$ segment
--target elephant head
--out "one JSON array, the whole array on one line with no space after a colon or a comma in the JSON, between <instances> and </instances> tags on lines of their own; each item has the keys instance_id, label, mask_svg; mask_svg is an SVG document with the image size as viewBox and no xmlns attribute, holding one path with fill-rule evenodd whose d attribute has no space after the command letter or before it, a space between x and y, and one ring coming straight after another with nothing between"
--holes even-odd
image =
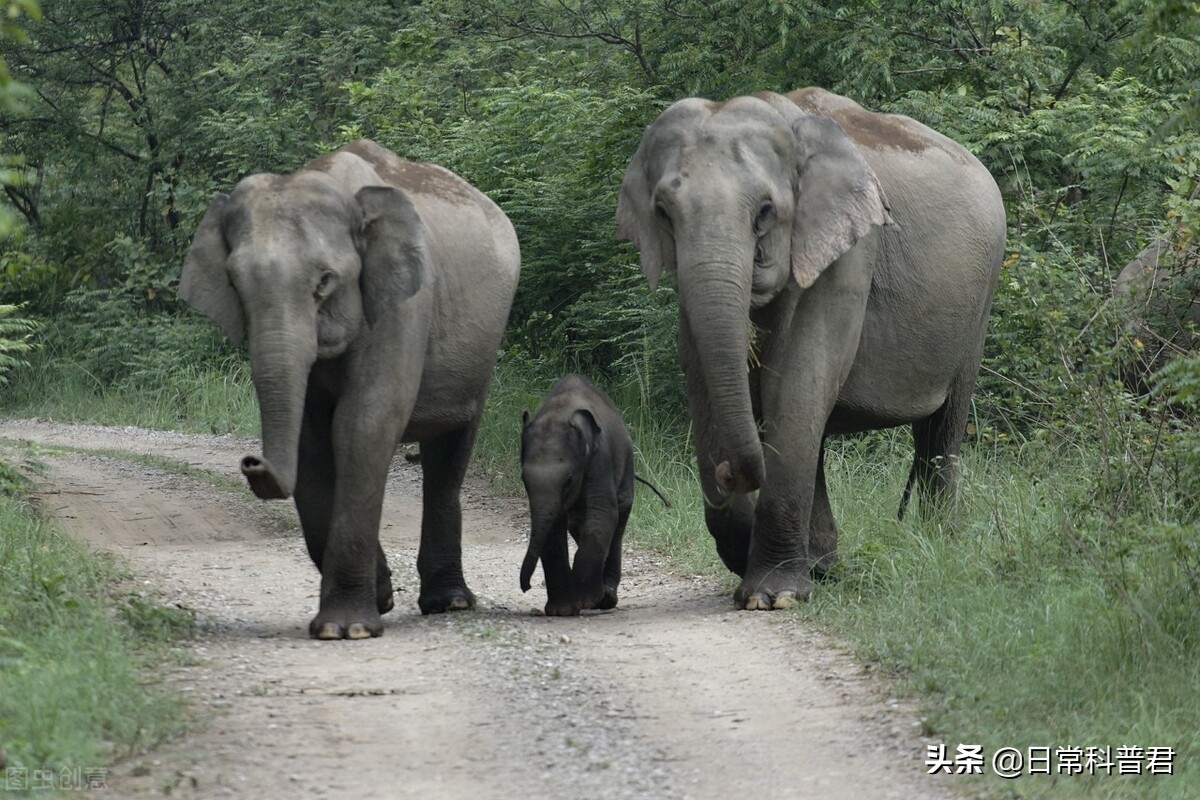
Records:
<instances>
[{"instance_id":1,"label":"elephant head","mask_svg":"<svg viewBox=\"0 0 1200 800\"><path fill-rule=\"evenodd\" d=\"M263 456L247 455L240 466L253 491L263 499L290 497L296 482L299 433L310 371L317 360L338 357L394 306L417 292L431 271L424 224L403 191L383 186L366 186L355 191L322 170L304 169L290 175L256 174L243 179L229 195L218 194L201 220L182 269L179 296L217 323L235 343L247 336L253 376L261 411Z\"/></svg>"},{"instance_id":2,"label":"elephant head","mask_svg":"<svg viewBox=\"0 0 1200 800\"><path fill-rule=\"evenodd\" d=\"M557 414L540 414L531 421L528 412L524 413L521 446L522 479L530 502L531 537L520 575L521 589L528 592L532 574L550 536L566 525L566 513L577 503L601 430L595 416L588 408L573 410L568 417Z\"/></svg>"},{"instance_id":3,"label":"elephant head","mask_svg":"<svg viewBox=\"0 0 1200 800\"><path fill-rule=\"evenodd\" d=\"M682 326L690 336L720 439L714 477L721 490L745 493L761 487L765 474L762 450L752 410L748 377L750 311L770 303L791 284L804 291L875 227L891 223L879 180L843 129L829 118L807 114L785 97L766 93L719 103L693 98L679 101L662 113L647 129L622 181L617 210L618 234L638 247L643 271L653 289L663 270L676 270Z\"/></svg>"}]
</instances>

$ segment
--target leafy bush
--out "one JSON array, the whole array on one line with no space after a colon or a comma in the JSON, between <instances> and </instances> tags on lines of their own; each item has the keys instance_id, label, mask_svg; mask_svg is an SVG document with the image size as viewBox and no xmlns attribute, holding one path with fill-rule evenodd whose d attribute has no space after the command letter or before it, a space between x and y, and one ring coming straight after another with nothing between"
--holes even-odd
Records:
<instances>
[{"instance_id":1,"label":"leafy bush","mask_svg":"<svg viewBox=\"0 0 1200 800\"><path fill-rule=\"evenodd\" d=\"M30 340L39 325L34 321L15 316L20 307L11 305L0 305L0 387L8 382L8 373L18 366L29 366L26 358L33 350L35 346Z\"/></svg>"}]
</instances>

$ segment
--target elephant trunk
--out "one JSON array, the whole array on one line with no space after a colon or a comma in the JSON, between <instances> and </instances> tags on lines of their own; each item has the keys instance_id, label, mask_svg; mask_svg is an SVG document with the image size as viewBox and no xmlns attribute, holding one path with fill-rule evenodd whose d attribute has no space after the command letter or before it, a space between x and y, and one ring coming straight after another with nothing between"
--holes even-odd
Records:
<instances>
[{"instance_id":1,"label":"elephant trunk","mask_svg":"<svg viewBox=\"0 0 1200 800\"><path fill-rule=\"evenodd\" d=\"M523 592L528 592L531 587L531 577L545 546L548 537L561 521L561 514L557 508L557 504L552 502L537 502L531 500L531 534L527 551L520 571L520 584ZM547 512L542 509L553 507L553 511Z\"/></svg>"},{"instance_id":2,"label":"elephant trunk","mask_svg":"<svg viewBox=\"0 0 1200 800\"><path fill-rule=\"evenodd\" d=\"M745 266L736 259L702 261L694 257L689 262L681 252L679 263L679 294L685 324L694 344L701 373L699 377L706 389L710 408L706 410L713 435L711 441L713 463L700 468L713 467L716 484L725 491L747 493L758 489L766 477L761 443L753 413L748 376L751 248Z\"/></svg>"},{"instance_id":3,"label":"elephant trunk","mask_svg":"<svg viewBox=\"0 0 1200 800\"><path fill-rule=\"evenodd\" d=\"M242 459L241 470L254 493L261 499L285 499L291 496L296 482L299 439L309 372L316 358L315 335L310 331L305 334L288 332L284 327L273 327L259 336L250 336L250 356L253 378L260 407L263 449L263 456L247 455ZM311 339L311 347L303 346Z\"/></svg>"}]
</instances>

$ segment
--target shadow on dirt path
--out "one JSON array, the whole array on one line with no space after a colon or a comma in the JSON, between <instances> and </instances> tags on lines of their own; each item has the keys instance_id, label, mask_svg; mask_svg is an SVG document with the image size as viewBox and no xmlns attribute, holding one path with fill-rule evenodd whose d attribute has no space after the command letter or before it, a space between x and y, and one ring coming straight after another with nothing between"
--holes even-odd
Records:
<instances>
[{"instance_id":1,"label":"shadow on dirt path","mask_svg":"<svg viewBox=\"0 0 1200 800\"><path fill-rule=\"evenodd\" d=\"M195 609L204 632L186 647L185 664L161 676L190 698L205 721L187 738L118 763L107 785L117 797L458 798L726 798L730 796L850 799L952 797L947 782L924 774L925 747L911 709L890 699L824 636L805 629L793 615L735 613L714 581L676 576L653 553L629 551L618 610L550 620L532 612L545 601L543 586L522 596L516 581L525 545L524 505L473 486L464 491L464 567L481 606L476 612L422 618L416 608L415 558L420 516L420 471L396 458L380 533L398 590L396 610L385 617L385 636L370 641L323 643L307 639L307 623L317 606L318 576L307 556L290 504L261 504L244 489L229 492L197 479L118 458L75 452L46 456L43 502L69 532L125 559L140 582L164 601ZM233 438L30 422L0 422L0 437L82 450L106 449L162 456L236 479L239 458L258 445Z\"/></svg>"}]
</instances>

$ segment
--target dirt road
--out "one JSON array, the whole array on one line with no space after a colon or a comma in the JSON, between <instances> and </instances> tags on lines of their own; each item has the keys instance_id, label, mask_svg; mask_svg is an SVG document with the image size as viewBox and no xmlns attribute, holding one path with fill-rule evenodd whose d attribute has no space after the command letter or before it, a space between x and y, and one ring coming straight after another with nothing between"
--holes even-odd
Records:
<instances>
[{"instance_id":1,"label":"dirt road","mask_svg":"<svg viewBox=\"0 0 1200 800\"><path fill-rule=\"evenodd\" d=\"M924 775L925 741L918 737L915 716L826 639L787 614L736 613L715 581L677 575L651 553L630 551L618 609L568 620L534 615L546 598L538 571L532 592L522 596L517 581L527 523L523 504L471 486L464 494L466 578L481 602L479 611L422 618L416 608L415 558L420 514L418 469L396 459L380 531L399 592L383 637L365 642L315 642L306 638L307 622L316 609L318 581L288 503L261 504L247 490L223 491L192 477L152 469L123 459L78 452L45 457L44 501L67 529L97 547L120 553L146 588L196 611L204 633L188 646L191 658L165 676L211 717L194 736L118 764L107 784L113 797L452 798L814 798L950 798L947 781ZM24 422L0 423L0 437L82 449L107 449L162 456L235 478L238 459L258 445L233 438Z\"/></svg>"}]
</instances>

